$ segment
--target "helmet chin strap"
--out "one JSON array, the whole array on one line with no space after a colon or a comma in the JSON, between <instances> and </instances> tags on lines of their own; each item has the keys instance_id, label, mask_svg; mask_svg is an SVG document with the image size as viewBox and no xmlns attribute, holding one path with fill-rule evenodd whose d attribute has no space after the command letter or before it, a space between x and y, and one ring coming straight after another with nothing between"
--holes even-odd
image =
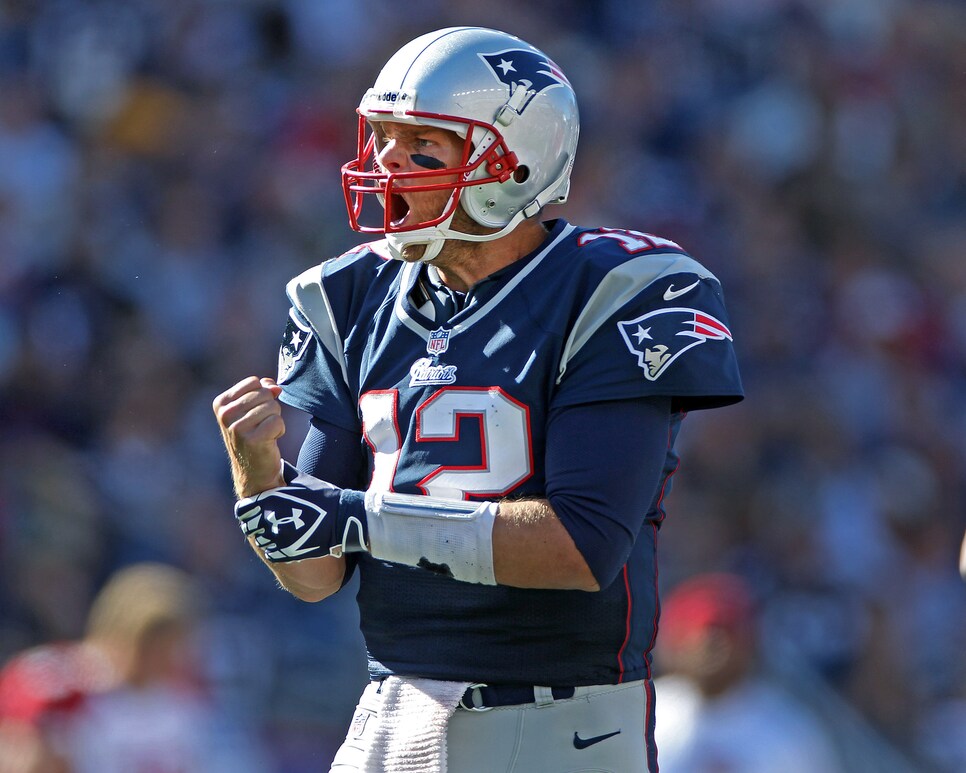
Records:
<instances>
[{"instance_id":1,"label":"helmet chin strap","mask_svg":"<svg viewBox=\"0 0 966 773\"><path fill-rule=\"evenodd\" d=\"M391 256L396 259L402 259L402 251L406 246L424 244L426 248L419 262L430 262L438 256L446 240L482 242L498 239L510 233L526 216L523 209L515 214L507 224L497 232L490 234L471 234L450 229L455 212L438 226L399 233L387 233L386 238Z\"/></svg>"}]
</instances>

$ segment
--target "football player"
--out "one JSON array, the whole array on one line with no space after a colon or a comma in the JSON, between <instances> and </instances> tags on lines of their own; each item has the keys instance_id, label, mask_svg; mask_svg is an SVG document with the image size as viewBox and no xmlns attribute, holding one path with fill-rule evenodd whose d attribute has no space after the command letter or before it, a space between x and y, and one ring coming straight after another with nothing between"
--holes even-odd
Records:
<instances>
[{"instance_id":1,"label":"football player","mask_svg":"<svg viewBox=\"0 0 966 773\"><path fill-rule=\"evenodd\" d=\"M737 403L743 394L719 281L679 245L658 236L615 228L588 228L545 217L545 207L567 200L580 126L575 92L559 67L539 50L509 33L461 26L424 34L392 55L358 106L358 153L341 171L351 228L380 238L305 271L286 287L291 306L275 379L251 376L216 397L213 405L231 459L240 527L284 587L306 601L324 600L359 573L358 601L371 678L332 770L442 770L462 771L657 770L650 665L658 618L656 545L671 477L679 465L674 442L686 412ZM281 459L277 441L284 430L279 400L310 414L310 428L295 464Z\"/></svg>"}]
</instances>

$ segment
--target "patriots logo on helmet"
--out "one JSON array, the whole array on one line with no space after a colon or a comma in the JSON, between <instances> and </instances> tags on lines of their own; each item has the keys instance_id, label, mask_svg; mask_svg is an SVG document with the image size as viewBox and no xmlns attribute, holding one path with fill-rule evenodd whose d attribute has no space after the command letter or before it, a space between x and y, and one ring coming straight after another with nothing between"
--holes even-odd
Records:
<instances>
[{"instance_id":1,"label":"patriots logo on helmet","mask_svg":"<svg viewBox=\"0 0 966 773\"><path fill-rule=\"evenodd\" d=\"M512 96L520 85L526 90L527 96L520 106L516 108L517 113L522 113L533 98L542 91L557 86L570 85L566 77L556 64L546 56L535 52L521 49L511 49L500 52L478 55L484 60L498 80L508 86Z\"/></svg>"},{"instance_id":2,"label":"patriots logo on helmet","mask_svg":"<svg viewBox=\"0 0 966 773\"><path fill-rule=\"evenodd\" d=\"M634 319L617 323L619 331L629 350L638 357L638 364L644 371L645 377L651 381L657 380L675 360L687 351L710 340L733 340L731 332L724 323L709 314L690 308L664 308L643 315Z\"/></svg>"}]
</instances>

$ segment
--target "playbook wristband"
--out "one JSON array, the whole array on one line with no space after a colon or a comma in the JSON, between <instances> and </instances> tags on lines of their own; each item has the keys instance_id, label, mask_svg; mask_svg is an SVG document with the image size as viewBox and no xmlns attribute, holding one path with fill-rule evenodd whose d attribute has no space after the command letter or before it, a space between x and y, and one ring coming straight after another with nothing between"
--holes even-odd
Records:
<instances>
[{"instance_id":1,"label":"playbook wristband","mask_svg":"<svg viewBox=\"0 0 966 773\"><path fill-rule=\"evenodd\" d=\"M376 558L422 568L461 581L491 585L496 585L493 564L492 530L499 507L494 501L473 502L394 493L369 491L365 497L369 552Z\"/></svg>"}]
</instances>

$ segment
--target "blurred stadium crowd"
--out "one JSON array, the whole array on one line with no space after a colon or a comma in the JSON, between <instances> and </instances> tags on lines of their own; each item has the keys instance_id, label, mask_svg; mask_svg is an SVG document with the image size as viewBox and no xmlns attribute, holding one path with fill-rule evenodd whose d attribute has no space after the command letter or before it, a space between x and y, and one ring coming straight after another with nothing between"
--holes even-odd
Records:
<instances>
[{"instance_id":1,"label":"blurred stadium crowd","mask_svg":"<svg viewBox=\"0 0 966 773\"><path fill-rule=\"evenodd\" d=\"M640 229L677 240L720 277L727 296L748 398L735 408L687 418L680 443L683 456L663 533L661 576L665 591L700 571L729 571L749 579L761 605L761 648L771 662L795 662L799 680L819 682L917 770L966 770L966 592L955 567L966 520L966 6L957 0L495 0L482 6L463 0L89 0L8 0L0 12L0 661L34 644L80 637L94 595L116 568L146 560L177 565L200 583L205 610L194 648L213 708L258 739L279 772L317 770L341 739L365 673L351 594L311 607L286 596L249 552L233 524L227 462L209 406L214 395L247 374L272 375L286 311L285 280L362 240L347 227L337 169L355 149L354 106L386 57L404 41L436 27L467 23L504 28L547 50L572 80L580 100L583 130L570 203L558 212L576 224ZM301 433L295 421L287 438L295 450Z\"/></svg>"}]
</instances>

